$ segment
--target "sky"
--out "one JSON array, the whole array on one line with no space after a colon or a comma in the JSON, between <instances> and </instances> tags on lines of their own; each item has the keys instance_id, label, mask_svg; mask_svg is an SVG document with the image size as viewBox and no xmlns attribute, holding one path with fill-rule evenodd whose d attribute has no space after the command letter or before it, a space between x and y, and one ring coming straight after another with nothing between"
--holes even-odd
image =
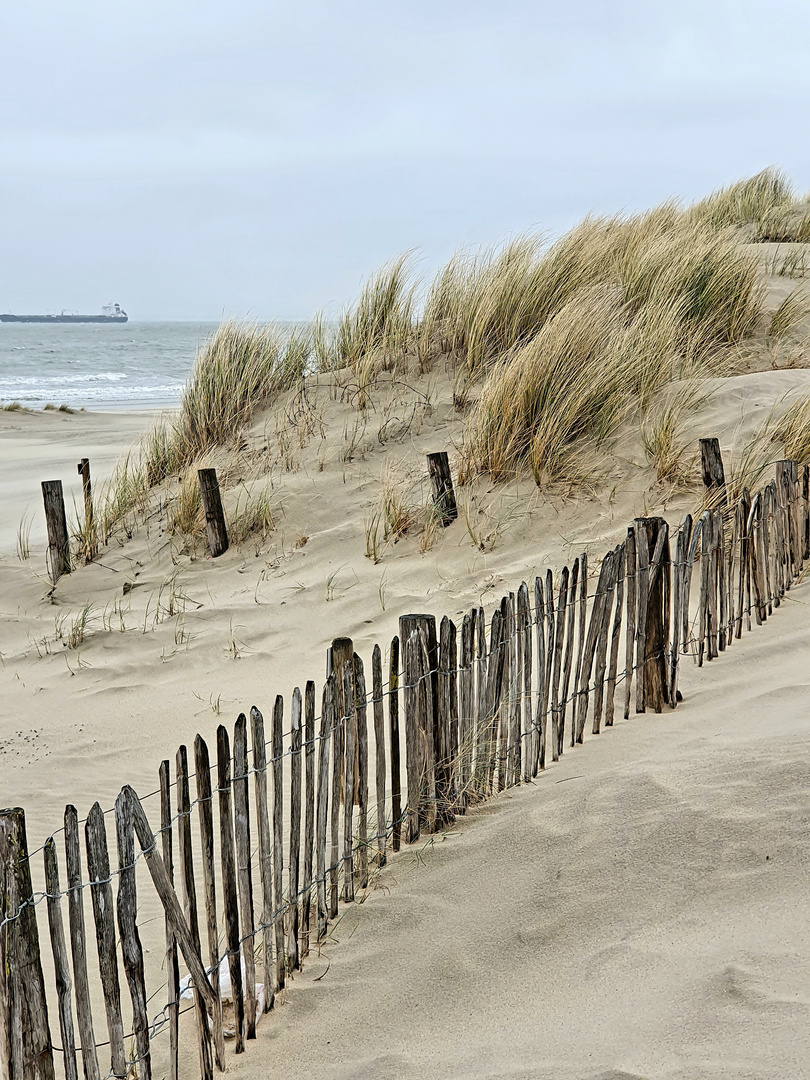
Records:
<instances>
[{"instance_id":1,"label":"sky","mask_svg":"<svg viewBox=\"0 0 810 1080\"><path fill-rule=\"evenodd\" d=\"M4 6L0 84L0 311L95 311L116 300L137 320L303 319L320 309L333 314L355 297L364 279L397 253L412 249L415 272L426 277L462 246L490 246L529 228L556 236L587 213L642 209L675 195L689 200L771 164L784 168L802 192L810 188L810 64L810 5L804 0L681 0L677 3L592 0L396 0L368 2L325 0L127 0L115 5L84 0L20 0Z\"/></svg>"}]
</instances>

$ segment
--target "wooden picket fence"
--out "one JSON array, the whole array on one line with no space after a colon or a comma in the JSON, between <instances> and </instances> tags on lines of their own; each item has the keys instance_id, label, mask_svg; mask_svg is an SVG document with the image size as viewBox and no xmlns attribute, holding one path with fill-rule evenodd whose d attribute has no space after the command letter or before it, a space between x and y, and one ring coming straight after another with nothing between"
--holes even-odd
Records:
<instances>
[{"instance_id":1,"label":"wooden picket fence","mask_svg":"<svg viewBox=\"0 0 810 1080\"><path fill-rule=\"evenodd\" d=\"M226 1067L225 1034L240 1054L284 986L328 933L340 910L401 845L442 829L471 806L508 787L531 780L570 746L613 724L617 699L624 716L677 706L682 657L709 662L777 609L810 555L809 467L782 460L768 486L729 505L721 471L711 470L711 447L704 446L708 508L694 521L687 515L672 541L662 518L636 519L622 542L603 557L593 590L585 553L554 577L551 571L505 596L486 624L484 608L476 607L460 623L418 614L404 614L385 657L379 644L372 650L370 694L363 661L348 638L336 639L330 649L318 716L314 680L293 692L286 729L283 697L276 696L268 731L259 708L238 716L233 731L218 727L214 759L201 735L193 743L193 771L185 745L160 766L153 824L136 792L127 785L107 815L96 802L82 823L74 806L65 809L63 870L53 836L43 846L45 890L34 892L23 810L0 810L0 1053L6 1080L50 1080L60 1056L67 1080L109 1077L152 1077L157 1038L171 1079L197 1071L204 1080ZM151 1017L141 934L137 921L136 867L143 857L164 912L165 1004ZM55 997L44 979L38 923L46 911ZM107 826L114 827L118 865L111 868ZM179 1016L194 1012L193 1036ZM99 974L91 978L91 936ZM50 1034L54 1011L58 1018L59 1042ZM80 825L84 825L85 869L82 865ZM182 1034L197 1048L180 1047ZM372 772L375 802L368 803ZM371 763L369 721L375 745Z\"/></svg>"}]
</instances>

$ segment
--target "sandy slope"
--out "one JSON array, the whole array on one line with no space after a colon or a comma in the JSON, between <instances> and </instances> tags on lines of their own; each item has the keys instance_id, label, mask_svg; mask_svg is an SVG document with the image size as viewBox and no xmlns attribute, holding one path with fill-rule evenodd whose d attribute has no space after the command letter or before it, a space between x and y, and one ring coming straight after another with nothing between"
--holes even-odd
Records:
<instances>
[{"instance_id":1,"label":"sandy slope","mask_svg":"<svg viewBox=\"0 0 810 1080\"><path fill-rule=\"evenodd\" d=\"M810 1075L810 909L806 900L810 847L808 680L807 603L810 593L805 585L783 612L705 669L685 671L686 700L675 714L635 718L566 755L537 782L476 812L420 860L406 854L381 878L381 888L341 920L332 945L294 981L285 1009L265 1021L238 1074L306 1076L314 1080L361 1078L571 1078L798 1078Z\"/></svg>"},{"instance_id":2,"label":"sandy slope","mask_svg":"<svg viewBox=\"0 0 810 1080\"><path fill-rule=\"evenodd\" d=\"M476 813L421 863L406 853L385 873L379 889L340 922L327 962L316 957L290 990L289 1003L263 1022L259 1044L229 1067L234 1074L307 1076L798 1077L808 1055L807 804L806 586L771 621L704 671L685 670L686 701L676 714L625 723L570 755L537 784ZM59 475L79 497L75 461L88 455L99 479L147 421L132 414L0 414L0 768L5 804L25 806L32 847L61 825L66 801L85 813L96 798L108 809L124 782L143 793L155 789L158 763L200 732L212 743L216 727L257 703L269 717L274 697L315 678L319 696L326 646L338 634L349 634L368 665L373 644L389 642L401 613L420 610L460 617L475 603L490 610L506 591L588 549L592 568L637 514L657 512L675 523L700 500L699 480L680 488L659 485L647 465L636 426L591 462L587 485L539 492L530 480L497 487L478 482L460 491L461 517L422 554L418 531L366 558L366 530L379 502L381 469L390 464L414 505L426 499L424 453L457 445L462 427L445 371L405 385L383 381L365 418L353 408L351 388L311 383L306 401L290 401L285 419L259 418L225 499L232 507L254 475L268 469L278 526L265 543L248 541L214 562L170 534L158 510L128 538L122 533L91 563L50 587L45 577L39 482ZM810 369L760 370L721 381L684 432L695 451L698 435L718 435L731 470L751 432L790 389L810 390ZM162 980L162 917L153 890L139 874L139 910L150 987ZM13 539L26 504L36 513L29 561L17 561ZM84 642L69 648L70 630L86 606L90 615ZM184 1076L196 1073L193 1051L184 1063Z\"/></svg>"}]
</instances>

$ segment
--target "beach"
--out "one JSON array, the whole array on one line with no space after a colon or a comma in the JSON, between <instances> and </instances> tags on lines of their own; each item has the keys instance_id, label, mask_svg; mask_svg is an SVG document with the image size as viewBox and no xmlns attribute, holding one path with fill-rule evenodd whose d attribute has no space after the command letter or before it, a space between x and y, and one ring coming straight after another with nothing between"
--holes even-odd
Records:
<instances>
[{"instance_id":1,"label":"beach","mask_svg":"<svg viewBox=\"0 0 810 1080\"><path fill-rule=\"evenodd\" d=\"M461 621L480 605L488 621L503 596L550 573L552 601L563 569L587 553L591 598L605 557L638 518L665 518L671 535L705 504L698 439L718 438L731 491L766 484L784 450L774 433L794 400L810 393L810 369L795 361L805 343L798 337L791 349L758 339L729 374L708 374L679 422L676 467L664 477L636 415L621 416L607 448L578 457L575 474L538 484L527 469L498 483L484 471L462 477L464 440L480 389L461 391L457 368L441 360L421 370L380 369L367 384L351 366L306 373L255 409L235 440L167 470L147 488L121 484L121 460L137 461L160 413L149 411L0 411L2 529L0 533L0 755L6 804L25 807L35 889L42 889L40 845L62 827L65 804L110 811L125 783L142 796L153 828L158 828L158 767L201 734L214 758L217 728L258 706L268 726L279 694L284 708L283 791L291 782L288 742L292 691L313 681L318 711L332 639L349 636L370 680L372 649L380 645L385 674L401 615L420 612ZM396 855L371 878L290 980L238 1059L228 1047L228 1072L251 1079L273 1070L316 1077L644 1077L802 1077L808 1055L808 917L803 895L807 863L806 581L800 576L763 626L748 628L709 664L681 655L678 708L623 717L623 690L610 706L616 723L551 759L531 782L508 788ZM111 524L92 560L75 553L73 572L48 581L40 482L61 478L75 536L84 521L78 460L90 459L97 513ZM138 920L155 1014L166 996L163 911L142 859L137 862ZM212 560L198 503L181 518L201 466L217 468L231 536L230 550ZM459 514L446 528L436 522L425 455L448 450ZM198 1075L192 1009L180 1018L182 1078ZM785 297L785 281L771 277L765 313L770 318ZM167 1039L156 1033L152 1048L154 1069L166 1069ZM99 986L94 987L96 1038L105 1030ZM109 510L115 491L135 492L123 509ZM684 387L661 389L661 408ZM688 619L697 635L697 592Z\"/></svg>"}]
</instances>

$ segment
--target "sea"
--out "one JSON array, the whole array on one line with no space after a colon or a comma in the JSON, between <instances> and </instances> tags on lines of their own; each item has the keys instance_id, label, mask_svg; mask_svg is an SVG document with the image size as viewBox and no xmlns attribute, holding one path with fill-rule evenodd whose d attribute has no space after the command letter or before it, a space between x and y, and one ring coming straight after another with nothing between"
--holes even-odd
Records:
<instances>
[{"instance_id":1,"label":"sea","mask_svg":"<svg viewBox=\"0 0 810 1080\"><path fill-rule=\"evenodd\" d=\"M133 410L159 410L178 406L182 388L193 366L197 350L216 329L217 323L183 322L129 322L125 324L61 324L55 325L0 323L0 407L15 402L27 408L40 409L47 404L100 411Z\"/></svg>"}]
</instances>

